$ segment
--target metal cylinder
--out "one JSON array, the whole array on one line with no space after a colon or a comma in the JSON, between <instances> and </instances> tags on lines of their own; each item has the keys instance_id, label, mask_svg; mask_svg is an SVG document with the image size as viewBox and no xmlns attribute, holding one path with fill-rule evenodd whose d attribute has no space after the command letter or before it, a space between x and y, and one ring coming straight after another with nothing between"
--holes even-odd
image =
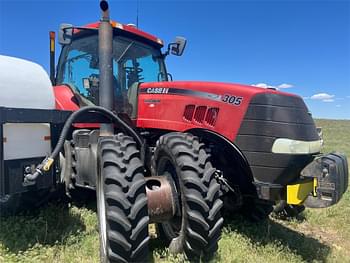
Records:
<instances>
[{"instance_id":1,"label":"metal cylinder","mask_svg":"<svg viewBox=\"0 0 350 263\"><path fill-rule=\"evenodd\" d=\"M175 186L170 176L154 176L150 177L146 177L146 191L148 202L148 212L150 219L150 223L158 223L166 221L170 219L175 215L178 201Z\"/></svg>"},{"instance_id":2,"label":"metal cylinder","mask_svg":"<svg viewBox=\"0 0 350 263\"><path fill-rule=\"evenodd\" d=\"M112 60L113 38L113 30L112 26L110 22L109 15L108 5L107 1L102 0L100 3L102 14L98 32L99 38L98 52L99 54L99 76L100 80L99 89L99 105L109 110L113 110L114 95L113 88L113 65ZM113 128L112 124L101 124L100 133L105 136L112 135L113 133Z\"/></svg>"}]
</instances>

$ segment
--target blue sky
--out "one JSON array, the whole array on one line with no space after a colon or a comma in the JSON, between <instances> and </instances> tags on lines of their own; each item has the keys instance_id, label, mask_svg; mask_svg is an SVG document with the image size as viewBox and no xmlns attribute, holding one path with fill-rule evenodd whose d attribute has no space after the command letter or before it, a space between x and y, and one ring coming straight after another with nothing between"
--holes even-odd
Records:
<instances>
[{"instance_id":1,"label":"blue sky","mask_svg":"<svg viewBox=\"0 0 350 263\"><path fill-rule=\"evenodd\" d=\"M158 1L139 0L139 28L156 35L166 42L171 41L177 35L185 36L188 40L188 45L182 57L169 56L167 61L168 69L176 80L199 80L218 81L278 87L284 91L298 94L303 97L314 117L345 119L350 119L350 1L303 1L299 0L289 1L282 0L276 1ZM14 0L0 0L0 54L19 57L35 61L48 70L48 31L58 29L60 23L65 22L80 25L99 20L98 0L22 1ZM135 23L137 1L122 1L110 0L111 14L112 18L122 23Z\"/></svg>"}]
</instances>

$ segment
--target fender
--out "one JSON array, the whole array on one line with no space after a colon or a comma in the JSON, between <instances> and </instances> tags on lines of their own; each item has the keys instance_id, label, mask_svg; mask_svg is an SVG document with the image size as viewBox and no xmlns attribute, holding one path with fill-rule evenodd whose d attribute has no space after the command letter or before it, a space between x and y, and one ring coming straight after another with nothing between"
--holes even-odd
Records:
<instances>
[{"instance_id":1,"label":"fender","mask_svg":"<svg viewBox=\"0 0 350 263\"><path fill-rule=\"evenodd\" d=\"M230 158L235 164L240 166L244 172L244 175L248 178L250 182L254 182L254 178L248 162L246 158L240 149L231 141L220 134L217 133L211 130L196 128L195 129L191 129L186 131L205 140L206 141L207 140L211 142L213 142L217 145L221 145L227 150L230 152ZM229 179L231 178L226 178Z\"/></svg>"}]
</instances>

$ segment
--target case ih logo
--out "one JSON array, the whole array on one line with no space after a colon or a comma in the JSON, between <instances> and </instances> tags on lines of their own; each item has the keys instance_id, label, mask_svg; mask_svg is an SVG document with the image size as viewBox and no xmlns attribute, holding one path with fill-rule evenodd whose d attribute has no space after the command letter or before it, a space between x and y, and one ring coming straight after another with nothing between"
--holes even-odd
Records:
<instances>
[{"instance_id":1,"label":"case ih logo","mask_svg":"<svg viewBox=\"0 0 350 263\"><path fill-rule=\"evenodd\" d=\"M167 94L169 90L169 88L147 88L146 93L153 94Z\"/></svg>"}]
</instances>

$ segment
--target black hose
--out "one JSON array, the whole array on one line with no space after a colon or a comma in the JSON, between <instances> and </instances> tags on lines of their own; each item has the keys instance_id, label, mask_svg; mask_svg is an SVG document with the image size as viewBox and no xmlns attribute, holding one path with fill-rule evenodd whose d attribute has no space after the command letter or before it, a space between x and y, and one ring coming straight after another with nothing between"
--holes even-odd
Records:
<instances>
[{"instance_id":1,"label":"black hose","mask_svg":"<svg viewBox=\"0 0 350 263\"><path fill-rule=\"evenodd\" d=\"M69 130L75 119L81 115L86 112L96 112L108 117L113 121L122 126L123 130L132 137L136 140L140 147L142 147L143 143L143 141L141 137L127 124L121 119L111 111L99 106L88 106L80 109L71 114L67 120L63 128L60 136L56 146L53 152L51 153L50 158L55 159L63 146L65 140L69 131Z\"/></svg>"},{"instance_id":2,"label":"black hose","mask_svg":"<svg viewBox=\"0 0 350 263\"><path fill-rule=\"evenodd\" d=\"M25 182L32 181L36 180L37 177L45 171L49 170L53 161L58 155L62 148L71 126L76 119L76 118L80 116L84 113L88 112L101 114L109 118L112 122L116 123L121 126L125 133L129 135L135 139L141 149L141 158L143 162L145 158L145 152L143 139L127 124L115 114L111 111L105 108L98 106L88 106L80 109L74 112L68 117L62 130L60 136L56 145L50 156L44 159L42 163L41 163L36 167L36 171L32 174L25 175Z\"/></svg>"}]
</instances>

